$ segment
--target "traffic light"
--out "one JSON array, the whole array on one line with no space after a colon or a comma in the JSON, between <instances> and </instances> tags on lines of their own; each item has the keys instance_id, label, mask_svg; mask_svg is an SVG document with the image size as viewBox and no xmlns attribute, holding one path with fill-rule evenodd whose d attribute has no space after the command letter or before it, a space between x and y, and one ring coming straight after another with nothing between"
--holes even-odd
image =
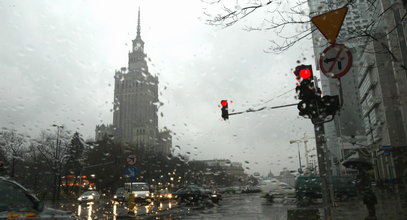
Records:
<instances>
[{"instance_id":1,"label":"traffic light","mask_svg":"<svg viewBox=\"0 0 407 220\"><path fill-rule=\"evenodd\" d=\"M337 111L341 110L340 109L340 105L339 96L337 95L333 96L329 96L327 95L322 97L323 112L327 115L335 115Z\"/></svg>"},{"instance_id":2,"label":"traffic light","mask_svg":"<svg viewBox=\"0 0 407 220\"><path fill-rule=\"evenodd\" d=\"M295 68L294 73L297 77L297 80L312 80L313 78L313 76L312 65L300 65Z\"/></svg>"},{"instance_id":3,"label":"traffic light","mask_svg":"<svg viewBox=\"0 0 407 220\"><path fill-rule=\"evenodd\" d=\"M224 120L230 119L229 118L228 108L228 104L227 100L222 100L221 102L222 110L221 108L222 114L223 115L221 115Z\"/></svg>"},{"instance_id":4,"label":"traffic light","mask_svg":"<svg viewBox=\"0 0 407 220\"><path fill-rule=\"evenodd\" d=\"M299 111L299 116L307 116L310 118L316 118L319 114L319 109L321 106L321 95L320 97L321 92L319 88L316 88L313 79L312 65L300 65L295 68L294 73L299 84L298 83L295 91L299 93L297 98L301 100L297 107Z\"/></svg>"},{"instance_id":5,"label":"traffic light","mask_svg":"<svg viewBox=\"0 0 407 220\"><path fill-rule=\"evenodd\" d=\"M325 96L321 97L321 90L315 86L313 77L312 66L310 65L300 65L295 68L294 73L298 82L296 88L296 92L298 92L298 99L301 100L297 106L300 116L306 116L312 119L315 119L320 117L324 118L329 115L335 116L336 112L340 110L340 105L339 96Z\"/></svg>"}]
</instances>

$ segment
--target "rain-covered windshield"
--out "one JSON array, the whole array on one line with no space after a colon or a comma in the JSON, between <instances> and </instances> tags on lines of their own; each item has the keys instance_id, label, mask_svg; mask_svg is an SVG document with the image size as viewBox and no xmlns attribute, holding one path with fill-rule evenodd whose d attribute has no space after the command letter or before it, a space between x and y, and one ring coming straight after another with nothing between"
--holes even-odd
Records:
<instances>
[{"instance_id":1,"label":"rain-covered windshield","mask_svg":"<svg viewBox=\"0 0 407 220\"><path fill-rule=\"evenodd\" d=\"M0 177L0 211L0 220L35 217L22 211L27 206L39 215L50 210L70 211L82 219L291 219L378 219L395 220L406 219L407 209L407 0L239 0L119 0L58 0L1 0L0 6ZM27 189L26 193L10 187L8 183L17 183Z\"/></svg>"}]
</instances>

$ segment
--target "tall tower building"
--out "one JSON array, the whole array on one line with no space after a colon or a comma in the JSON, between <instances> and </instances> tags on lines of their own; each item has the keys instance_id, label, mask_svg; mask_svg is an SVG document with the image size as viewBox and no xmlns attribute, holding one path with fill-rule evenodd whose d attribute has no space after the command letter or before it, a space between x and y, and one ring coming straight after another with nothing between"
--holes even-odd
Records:
<instances>
[{"instance_id":1,"label":"tall tower building","mask_svg":"<svg viewBox=\"0 0 407 220\"><path fill-rule=\"evenodd\" d=\"M139 9L138 13L137 36L132 42L132 48L128 55L128 67L123 67L119 70L115 72L113 120L113 125L106 126L102 125L96 127L96 141L106 135L110 135L114 136L115 140L124 143L154 151L162 152L166 154L170 153L171 141L171 136L167 130L160 133L158 127L158 118L157 114L158 110L158 77L153 75L149 72L146 60L146 54L144 50L144 42L141 37L140 11Z\"/></svg>"},{"instance_id":2,"label":"tall tower building","mask_svg":"<svg viewBox=\"0 0 407 220\"><path fill-rule=\"evenodd\" d=\"M146 55L144 51L144 42L141 38L140 15L140 10L138 16L137 36L132 42L132 49L128 55L128 67L115 72L114 103L113 125L116 129L117 133L116 137L123 142L132 143L143 146L149 146L156 145L156 139L158 135L158 119L157 115L158 91L158 78L149 72L146 60Z\"/></svg>"}]
</instances>

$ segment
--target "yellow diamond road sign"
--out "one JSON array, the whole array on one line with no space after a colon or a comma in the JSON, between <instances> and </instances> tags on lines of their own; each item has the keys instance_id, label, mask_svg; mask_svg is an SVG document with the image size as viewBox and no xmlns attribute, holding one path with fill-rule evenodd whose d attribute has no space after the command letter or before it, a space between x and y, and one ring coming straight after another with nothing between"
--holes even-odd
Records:
<instances>
[{"instance_id":1,"label":"yellow diamond road sign","mask_svg":"<svg viewBox=\"0 0 407 220\"><path fill-rule=\"evenodd\" d=\"M320 31L331 44L334 44L338 35L344 20L348 10L347 6L336 10L331 11L311 18L311 20L314 24Z\"/></svg>"}]
</instances>

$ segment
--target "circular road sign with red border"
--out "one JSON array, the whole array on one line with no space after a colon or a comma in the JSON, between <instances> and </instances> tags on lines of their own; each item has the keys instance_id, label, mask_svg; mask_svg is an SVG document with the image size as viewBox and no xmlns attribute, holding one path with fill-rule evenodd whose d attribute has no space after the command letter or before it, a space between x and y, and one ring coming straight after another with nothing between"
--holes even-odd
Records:
<instances>
[{"instance_id":1,"label":"circular road sign with red border","mask_svg":"<svg viewBox=\"0 0 407 220\"><path fill-rule=\"evenodd\" d=\"M341 44L333 44L328 47L324 50L320 56L319 63L321 71L328 77L333 78L339 78L345 75L350 69L352 65L352 54L349 49L345 45Z\"/></svg>"},{"instance_id":2,"label":"circular road sign with red border","mask_svg":"<svg viewBox=\"0 0 407 220\"><path fill-rule=\"evenodd\" d=\"M131 166L136 164L137 159L135 154L131 154L127 156L126 160L127 164Z\"/></svg>"}]
</instances>

